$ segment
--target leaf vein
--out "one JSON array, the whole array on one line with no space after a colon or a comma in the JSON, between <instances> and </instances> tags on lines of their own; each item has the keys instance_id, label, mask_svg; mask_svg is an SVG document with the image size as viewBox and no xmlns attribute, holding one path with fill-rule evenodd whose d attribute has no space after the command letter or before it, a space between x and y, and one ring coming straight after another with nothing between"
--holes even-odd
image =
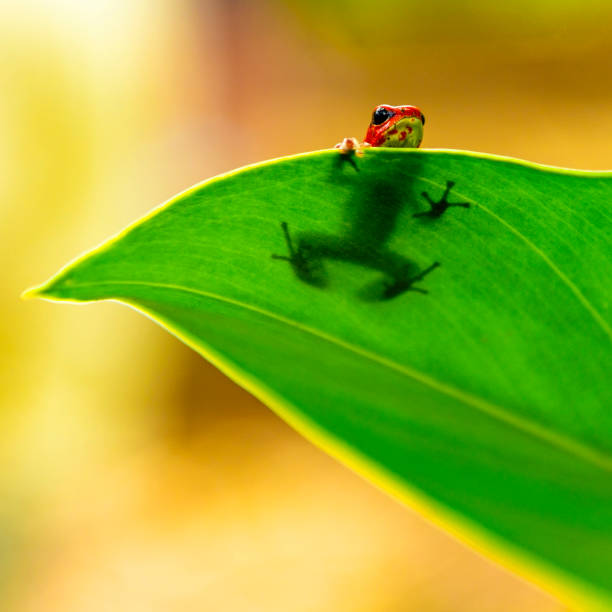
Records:
<instances>
[{"instance_id":1,"label":"leaf vein","mask_svg":"<svg viewBox=\"0 0 612 612\"><path fill-rule=\"evenodd\" d=\"M516 428L555 447L612 473L612 457L600 450L591 448L565 435L551 431L540 425L523 417L511 414L503 408L474 395L440 381L420 371L394 361L367 349L333 336L325 332L254 305L249 304L236 299L205 291L180 285L155 282L118 280L92 283L77 283L72 288L104 285L141 286L180 291L228 304L256 313L319 338L375 363L389 368L439 392L476 409L482 413Z\"/></svg>"},{"instance_id":2,"label":"leaf vein","mask_svg":"<svg viewBox=\"0 0 612 612\"><path fill-rule=\"evenodd\" d=\"M520 231L502 217L481 203L476 201L458 190L454 190L455 194L477 207L481 209L504 226L527 245L535 254L539 256L568 288L586 309L612 342L612 328L599 312L566 274L535 244ZM436 186L443 188L444 186L434 181L422 177L414 176L418 179Z\"/></svg>"}]
</instances>

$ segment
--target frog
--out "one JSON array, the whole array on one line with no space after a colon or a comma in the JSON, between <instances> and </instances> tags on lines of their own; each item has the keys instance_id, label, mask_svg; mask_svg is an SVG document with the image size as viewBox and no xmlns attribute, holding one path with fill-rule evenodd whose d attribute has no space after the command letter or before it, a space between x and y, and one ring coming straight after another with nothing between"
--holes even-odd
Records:
<instances>
[{"instance_id":1,"label":"frog","mask_svg":"<svg viewBox=\"0 0 612 612\"><path fill-rule=\"evenodd\" d=\"M283 221L281 225L289 255L272 254L272 258L289 262L297 278L307 283L321 288L327 285L326 274L322 264L325 259L344 260L383 272L385 280L375 299L386 300L410 291L425 294L429 291L415 285L441 265L437 260L424 269L418 270L413 262L390 250L385 246L393 230L403 200L400 194L404 188L391 177L383 177L374 189L379 202L381 192L385 193L385 215L376 214L365 193L365 205L349 207L349 211L355 211L351 222L344 236L333 236L317 234L302 235L294 246L287 223ZM362 157L366 149L372 147L405 148L418 148L422 142L425 117L418 107L409 105L395 106L382 104L375 107L363 143L353 137L345 138L334 147L358 171L354 156ZM430 210L414 213L413 217L439 218L450 206L469 207L468 203L449 203L447 198L454 185L454 181L448 181L441 199L435 202L425 191L421 194L430 206Z\"/></svg>"},{"instance_id":2,"label":"frog","mask_svg":"<svg viewBox=\"0 0 612 612\"><path fill-rule=\"evenodd\" d=\"M335 146L343 154L348 155L354 153L361 156L365 147L418 148L422 142L425 117L418 107L409 105L395 106L382 104L375 107L363 142L359 142L355 137L344 138L342 142Z\"/></svg>"},{"instance_id":3,"label":"frog","mask_svg":"<svg viewBox=\"0 0 612 612\"><path fill-rule=\"evenodd\" d=\"M354 137L345 138L334 146L344 155L350 156L352 153L362 157L365 147L412 148L418 148L422 141L425 122L425 116L418 107L410 105L393 106L386 104L382 104L375 107L363 143ZM455 206L469 208L470 204L465 202L455 203L448 202L447 198L455 183L449 180L446 184L445 190L439 201L433 201L426 191L421 194L430 205L430 209L426 211L415 213L414 217L427 217L438 218L450 207Z\"/></svg>"}]
</instances>

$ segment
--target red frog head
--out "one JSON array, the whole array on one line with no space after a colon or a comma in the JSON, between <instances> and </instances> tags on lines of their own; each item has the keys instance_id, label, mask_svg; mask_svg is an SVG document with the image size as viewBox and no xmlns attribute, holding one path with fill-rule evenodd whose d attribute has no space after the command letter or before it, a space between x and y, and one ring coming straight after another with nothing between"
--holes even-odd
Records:
<instances>
[{"instance_id":1,"label":"red frog head","mask_svg":"<svg viewBox=\"0 0 612 612\"><path fill-rule=\"evenodd\" d=\"M420 145L423 135L423 127L425 119L422 113L417 107L408 105L400 106L380 105L375 108L365 137L364 142L374 147L401 147L416 148Z\"/></svg>"}]
</instances>

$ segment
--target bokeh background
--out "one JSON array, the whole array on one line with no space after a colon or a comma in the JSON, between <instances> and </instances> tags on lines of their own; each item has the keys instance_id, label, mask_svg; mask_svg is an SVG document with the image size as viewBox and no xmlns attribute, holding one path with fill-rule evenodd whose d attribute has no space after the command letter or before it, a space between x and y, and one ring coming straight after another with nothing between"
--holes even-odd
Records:
<instances>
[{"instance_id":1,"label":"bokeh background","mask_svg":"<svg viewBox=\"0 0 612 612\"><path fill-rule=\"evenodd\" d=\"M561 603L461 545L314 448L263 406L151 321L113 302L84 306L19 301L20 292L182 189L218 173L272 157L329 147L346 135L363 137L372 108L379 103L420 105L427 118L424 147L451 147L498 153L561 166L597 169L612 168L612 4L607 0L511 0L507 2L434 0L4 0L0 5L0 194L2 273L0 387L0 609L20 612L213 611L459 611L562 610Z\"/></svg>"}]
</instances>

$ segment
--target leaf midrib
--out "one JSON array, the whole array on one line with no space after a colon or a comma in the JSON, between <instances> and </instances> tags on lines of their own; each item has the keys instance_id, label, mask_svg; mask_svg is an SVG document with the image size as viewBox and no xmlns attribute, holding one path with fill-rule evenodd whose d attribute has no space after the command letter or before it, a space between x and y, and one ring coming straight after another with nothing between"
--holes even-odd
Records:
<instances>
[{"instance_id":1,"label":"leaf midrib","mask_svg":"<svg viewBox=\"0 0 612 612\"><path fill-rule=\"evenodd\" d=\"M561 450L572 456L577 457L602 469L612 473L612 456L596 449L591 448L567 436L551 431L528 419L510 413L505 409L486 400L440 381L420 371L401 364L361 347L291 319L256 306L245 303L238 300L210 292L175 284L139 281L116 280L91 283L73 283L70 288L109 286L137 286L180 291L234 306L258 314L326 341L358 356L393 370L483 413ZM63 300L42 294L42 298Z\"/></svg>"}]
</instances>

